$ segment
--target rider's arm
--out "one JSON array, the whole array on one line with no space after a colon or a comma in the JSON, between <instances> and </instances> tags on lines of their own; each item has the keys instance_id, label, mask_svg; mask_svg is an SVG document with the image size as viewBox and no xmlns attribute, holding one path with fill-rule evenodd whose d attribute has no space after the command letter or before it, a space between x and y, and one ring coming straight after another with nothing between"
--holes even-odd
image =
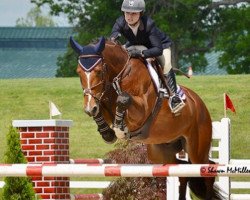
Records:
<instances>
[{"instance_id":1,"label":"rider's arm","mask_svg":"<svg viewBox=\"0 0 250 200\"><path fill-rule=\"evenodd\" d=\"M122 23L121 25L122 21L122 18L120 18L122 17L118 18L113 26L111 33L110 39L111 38L115 38L115 39L119 37L120 37L120 36L122 33Z\"/></svg>"},{"instance_id":2,"label":"rider's arm","mask_svg":"<svg viewBox=\"0 0 250 200\"><path fill-rule=\"evenodd\" d=\"M151 44L151 48L147 49L148 50L143 50L142 52L145 58L153 57L157 57L162 55L163 51L163 49L161 39L159 36L159 35L155 26L153 26L150 31L149 34L149 40Z\"/></svg>"}]
</instances>

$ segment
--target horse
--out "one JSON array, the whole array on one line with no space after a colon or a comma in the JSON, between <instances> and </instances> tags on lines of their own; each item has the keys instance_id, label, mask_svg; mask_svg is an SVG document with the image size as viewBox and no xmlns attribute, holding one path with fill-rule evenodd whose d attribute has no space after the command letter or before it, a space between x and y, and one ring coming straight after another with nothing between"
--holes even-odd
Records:
<instances>
[{"instance_id":1,"label":"horse","mask_svg":"<svg viewBox=\"0 0 250 200\"><path fill-rule=\"evenodd\" d=\"M109 40L102 37L96 42L83 46L79 44L71 37L70 42L72 48L79 56L77 69L84 95L84 101L83 105L85 112L95 120L98 126L98 130L103 133L109 133L107 138L114 142L116 137L130 140L146 144L148 157L154 164L178 164L182 163L201 164L207 164L214 163L209 158L209 153L212 137L212 122L209 112L201 98L193 91L186 87L180 86L186 95L185 106L177 117L171 111L168 104L168 99L159 94L153 82L148 69L143 59L131 58L124 47L116 41ZM219 189L214 183L216 177L201 177L197 178L185 177L180 178L179 197L180 200L186 199L186 189L188 183L192 192L199 198L208 200L215 199L224 199ZM187 152L189 161L183 161L176 158L176 154L184 149Z\"/></svg>"}]
</instances>

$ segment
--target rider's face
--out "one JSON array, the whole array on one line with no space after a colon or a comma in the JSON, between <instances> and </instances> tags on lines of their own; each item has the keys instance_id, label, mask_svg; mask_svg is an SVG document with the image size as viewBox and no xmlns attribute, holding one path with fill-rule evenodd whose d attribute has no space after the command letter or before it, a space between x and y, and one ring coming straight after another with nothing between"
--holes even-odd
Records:
<instances>
[{"instance_id":1,"label":"rider's face","mask_svg":"<svg viewBox=\"0 0 250 200\"><path fill-rule=\"evenodd\" d=\"M133 26L133 25L137 24L138 20L139 22L140 17L140 13L138 12L125 12L124 15L125 15L125 19L128 24Z\"/></svg>"}]
</instances>

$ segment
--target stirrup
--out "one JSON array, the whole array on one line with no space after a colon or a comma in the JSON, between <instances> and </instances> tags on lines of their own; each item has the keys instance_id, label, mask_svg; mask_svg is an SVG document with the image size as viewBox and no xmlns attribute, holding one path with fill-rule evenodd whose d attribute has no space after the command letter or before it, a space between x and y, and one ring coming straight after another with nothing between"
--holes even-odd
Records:
<instances>
[{"instance_id":1,"label":"stirrup","mask_svg":"<svg viewBox=\"0 0 250 200\"><path fill-rule=\"evenodd\" d=\"M185 105L184 101L179 97L180 101L177 106L173 108L171 104L173 96L174 97L176 96L174 95L172 96L170 96L169 100L168 104L169 102L169 106L170 108L172 113L176 114L180 113L181 110Z\"/></svg>"}]
</instances>

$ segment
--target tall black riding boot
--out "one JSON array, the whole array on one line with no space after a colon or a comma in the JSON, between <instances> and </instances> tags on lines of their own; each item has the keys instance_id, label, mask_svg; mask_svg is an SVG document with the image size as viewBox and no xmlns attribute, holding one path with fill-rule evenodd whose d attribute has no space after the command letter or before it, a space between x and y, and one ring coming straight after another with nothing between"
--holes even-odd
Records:
<instances>
[{"instance_id":1,"label":"tall black riding boot","mask_svg":"<svg viewBox=\"0 0 250 200\"><path fill-rule=\"evenodd\" d=\"M175 74L172 68L167 75L166 73L165 75L164 75L167 81L169 89L170 89L173 94L173 95L169 97L169 105L172 112L173 113L180 113L181 109L185 106L185 104L182 99L178 96L177 92L177 88Z\"/></svg>"}]
</instances>

